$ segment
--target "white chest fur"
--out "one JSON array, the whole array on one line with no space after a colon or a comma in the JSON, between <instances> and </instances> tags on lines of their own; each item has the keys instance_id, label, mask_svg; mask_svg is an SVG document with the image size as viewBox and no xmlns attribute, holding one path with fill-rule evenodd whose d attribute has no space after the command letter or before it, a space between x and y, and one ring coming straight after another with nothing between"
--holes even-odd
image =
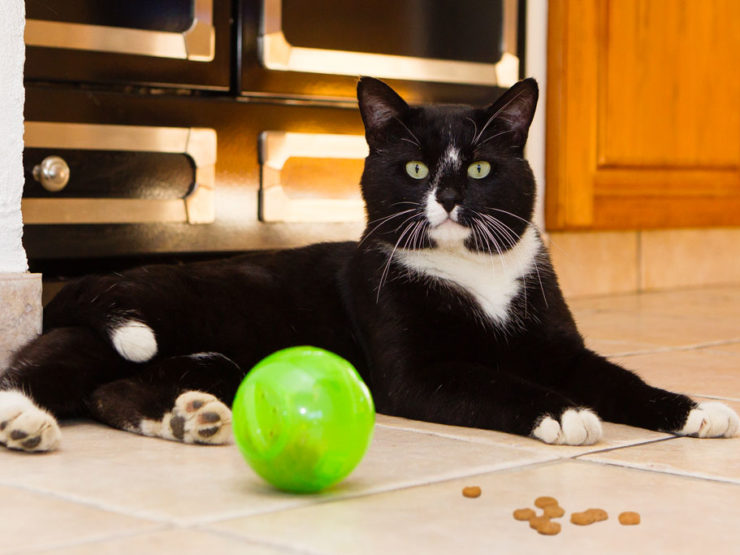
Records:
<instances>
[{"instance_id":1,"label":"white chest fur","mask_svg":"<svg viewBox=\"0 0 740 555\"><path fill-rule=\"evenodd\" d=\"M509 318L509 307L512 300L519 292L522 286L521 278L530 273L535 265L536 259L541 247L540 239L534 229L530 226L515 246L502 254L493 256L470 252L459 242L454 245L448 244L436 249L412 250L400 250L396 252L395 259L409 269L422 275L452 282L466 291L476 300L484 314L495 323L499 325L505 325Z\"/></svg>"}]
</instances>

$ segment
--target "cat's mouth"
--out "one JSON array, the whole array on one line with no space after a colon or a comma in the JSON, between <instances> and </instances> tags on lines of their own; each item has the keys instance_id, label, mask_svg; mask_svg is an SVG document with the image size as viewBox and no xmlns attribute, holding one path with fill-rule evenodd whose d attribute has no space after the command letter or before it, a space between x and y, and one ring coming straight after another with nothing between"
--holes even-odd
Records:
<instances>
[{"instance_id":1,"label":"cat's mouth","mask_svg":"<svg viewBox=\"0 0 740 555\"><path fill-rule=\"evenodd\" d=\"M449 216L444 219L444 220L437 224L432 227L435 229L444 227L453 228L466 228L461 224Z\"/></svg>"},{"instance_id":2,"label":"cat's mouth","mask_svg":"<svg viewBox=\"0 0 740 555\"><path fill-rule=\"evenodd\" d=\"M438 243L459 243L465 240L472 231L449 216L440 222L431 226L429 233L430 237Z\"/></svg>"}]
</instances>

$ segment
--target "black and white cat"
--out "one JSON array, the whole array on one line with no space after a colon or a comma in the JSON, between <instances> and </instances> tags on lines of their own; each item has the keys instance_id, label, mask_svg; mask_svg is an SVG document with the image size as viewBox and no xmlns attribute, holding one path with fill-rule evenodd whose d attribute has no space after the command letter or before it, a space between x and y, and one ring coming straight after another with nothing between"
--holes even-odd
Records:
<instances>
[{"instance_id":1,"label":"black and white cat","mask_svg":"<svg viewBox=\"0 0 740 555\"><path fill-rule=\"evenodd\" d=\"M55 417L86 415L123 430L193 443L223 443L230 440L230 403L244 374L261 358L280 348L304 344L326 348L352 361L368 384L380 413L455 425L479 427L531 436L551 444L593 444L603 435L600 419L698 437L733 436L738 430L738 415L720 402L697 403L685 396L648 386L638 376L587 350L562 296L541 238L532 222L536 183L522 154L539 93L532 79L518 83L486 109L457 106L410 107L381 81L363 77L358 84L358 98L370 151L361 181L369 222L360 242L318 244L293 250L252 252L232 259L181 266L147 266L116 275L86 277L65 287L45 309L44 334L21 349L0 379L0 441L10 448L31 451L54 450L61 437Z\"/></svg>"}]
</instances>

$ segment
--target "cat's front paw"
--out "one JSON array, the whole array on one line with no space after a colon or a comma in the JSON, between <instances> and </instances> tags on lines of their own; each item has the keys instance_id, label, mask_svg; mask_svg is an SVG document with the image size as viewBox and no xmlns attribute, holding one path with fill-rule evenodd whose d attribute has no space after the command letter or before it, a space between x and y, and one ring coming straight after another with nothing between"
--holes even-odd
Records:
<instances>
[{"instance_id":1,"label":"cat's front paw","mask_svg":"<svg viewBox=\"0 0 740 555\"><path fill-rule=\"evenodd\" d=\"M684 435L702 438L731 437L736 436L740 427L740 419L735 411L723 403L713 401L698 403L696 407L689 411L683 428L676 432L680 435Z\"/></svg>"},{"instance_id":2,"label":"cat's front paw","mask_svg":"<svg viewBox=\"0 0 740 555\"><path fill-rule=\"evenodd\" d=\"M229 408L217 398L210 394L198 391L189 391L182 394L177 398L169 426L175 438L188 443L215 444L222 444L229 443L232 437L231 412Z\"/></svg>"},{"instance_id":3,"label":"cat's front paw","mask_svg":"<svg viewBox=\"0 0 740 555\"><path fill-rule=\"evenodd\" d=\"M61 433L55 418L47 412L37 407L28 397L17 391L0 391L0 443L10 449L31 452L40 452L51 451L57 448L61 438Z\"/></svg>"},{"instance_id":4,"label":"cat's front paw","mask_svg":"<svg viewBox=\"0 0 740 555\"><path fill-rule=\"evenodd\" d=\"M599 441L602 436L602 428L600 419L593 411L586 409L569 408L564 411L559 419L548 414L542 416L537 422L531 433L532 436L548 444L575 445L590 445Z\"/></svg>"}]
</instances>

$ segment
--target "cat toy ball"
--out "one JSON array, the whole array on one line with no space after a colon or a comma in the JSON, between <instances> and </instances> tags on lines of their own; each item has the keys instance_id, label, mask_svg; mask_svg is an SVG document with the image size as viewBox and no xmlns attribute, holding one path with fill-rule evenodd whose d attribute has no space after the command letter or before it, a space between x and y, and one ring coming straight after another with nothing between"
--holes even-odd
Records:
<instances>
[{"instance_id":1,"label":"cat toy ball","mask_svg":"<svg viewBox=\"0 0 740 555\"><path fill-rule=\"evenodd\" d=\"M275 487L292 492L306 493L319 491L337 483L349 475L363 457L371 441L375 417L374 403L368 389L353 366L346 360L331 352L313 347L303 346L283 349L263 359L248 374L238 389L232 408L235 440L243 456L256 473Z\"/></svg>"}]
</instances>

